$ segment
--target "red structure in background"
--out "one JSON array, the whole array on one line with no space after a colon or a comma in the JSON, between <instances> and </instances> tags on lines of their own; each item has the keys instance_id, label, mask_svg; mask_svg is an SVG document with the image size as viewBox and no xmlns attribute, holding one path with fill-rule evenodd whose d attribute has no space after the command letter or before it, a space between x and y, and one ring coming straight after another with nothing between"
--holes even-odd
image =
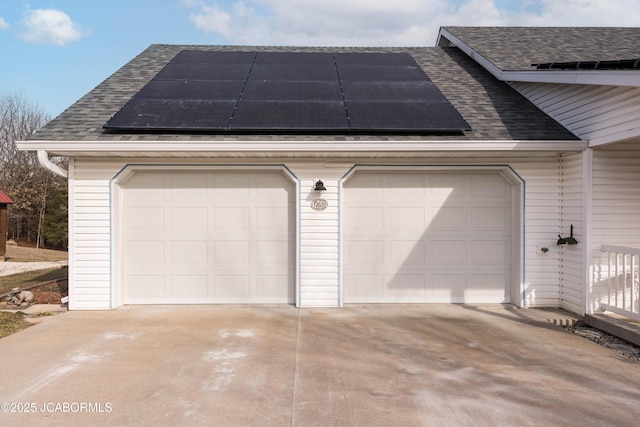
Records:
<instances>
[{"instance_id":1,"label":"red structure in background","mask_svg":"<svg viewBox=\"0 0 640 427\"><path fill-rule=\"evenodd\" d=\"M13 204L13 201L0 189L0 261L4 261L6 252L7 226L7 207L9 204Z\"/></svg>"}]
</instances>

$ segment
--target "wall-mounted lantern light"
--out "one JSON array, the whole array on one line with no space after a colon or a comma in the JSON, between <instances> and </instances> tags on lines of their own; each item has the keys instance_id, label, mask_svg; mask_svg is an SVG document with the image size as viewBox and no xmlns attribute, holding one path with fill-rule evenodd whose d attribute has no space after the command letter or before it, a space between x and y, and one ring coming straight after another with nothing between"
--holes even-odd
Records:
<instances>
[{"instance_id":1,"label":"wall-mounted lantern light","mask_svg":"<svg viewBox=\"0 0 640 427\"><path fill-rule=\"evenodd\" d=\"M557 245L565 245L563 244L573 245L578 243L576 239L573 236L573 228L574 228L573 224L571 224L570 229L570 236L565 238L561 237L561 235L558 235L558 238Z\"/></svg>"},{"instance_id":2,"label":"wall-mounted lantern light","mask_svg":"<svg viewBox=\"0 0 640 427\"><path fill-rule=\"evenodd\" d=\"M322 180L318 179L315 184L314 192L315 191L319 192L323 191L326 191L326 188Z\"/></svg>"}]
</instances>

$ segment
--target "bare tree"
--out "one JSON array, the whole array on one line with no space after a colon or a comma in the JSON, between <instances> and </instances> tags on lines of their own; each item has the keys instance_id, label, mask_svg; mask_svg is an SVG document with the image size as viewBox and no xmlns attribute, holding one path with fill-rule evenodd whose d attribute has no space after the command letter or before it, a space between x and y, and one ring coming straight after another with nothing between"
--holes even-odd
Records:
<instances>
[{"instance_id":1,"label":"bare tree","mask_svg":"<svg viewBox=\"0 0 640 427\"><path fill-rule=\"evenodd\" d=\"M23 94L11 93L0 97L0 186L12 199L15 203L10 208L8 217L9 221L8 228L11 237L35 243L39 247L42 243L42 227L52 180L56 179L51 174L40 166L35 153L18 151L16 145L17 141L25 140L42 126L48 122L49 118L43 109L29 101Z\"/></svg>"}]
</instances>

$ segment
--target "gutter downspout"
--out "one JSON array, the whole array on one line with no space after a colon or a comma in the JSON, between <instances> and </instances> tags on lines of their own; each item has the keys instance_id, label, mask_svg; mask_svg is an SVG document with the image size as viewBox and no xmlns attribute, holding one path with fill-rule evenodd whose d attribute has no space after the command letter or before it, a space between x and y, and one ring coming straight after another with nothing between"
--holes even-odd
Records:
<instances>
[{"instance_id":1,"label":"gutter downspout","mask_svg":"<svg viewBox=\"0 0 640 427\"><path fill-rule=\"evenodd\" d=\"M37 153L38 159L41 165L46 169L58 175L63 177L68 178L68 171L51 162L49 158L48 152L44 150L38 150Z\"/></svg>"}]
</instances>

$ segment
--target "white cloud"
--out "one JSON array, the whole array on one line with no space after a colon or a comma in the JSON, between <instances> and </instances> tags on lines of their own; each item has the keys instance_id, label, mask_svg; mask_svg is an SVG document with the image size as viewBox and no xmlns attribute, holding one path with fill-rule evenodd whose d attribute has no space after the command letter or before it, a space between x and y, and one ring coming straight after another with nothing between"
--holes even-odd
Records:
<instances>
[{"instance_id":1,"label":"white cloud","mask_svg":"<svg viewBox=\"0 0 640 427\"><path fill-rule=\"evenodd\" d=\"M0 18L0 30L4 30L9 28L10 27L9 23L5 21L1 16Z\"/></svg>"},{"instance_id":2,"label":"white cloud","mask_svg":"<svg viewBox=\"0 0 640 427\"><path fill-rule=\"evenodd\" d=\"M249 0L220 4L205 0L182 0L183 6L195 9L190 18L196 27L206 33L221 35L230 43L251 44L300 45L425 46L434 45L439 27L455 25L480 26L636 26L640 19L640 10L637 6L638 0L565 0L561 2L554 0L344 0Z\"/></svg>"},{"instance_id":3,"label":"white cloud","mask_svg":"<svg viewBox=\"0 0 640 427\"><path fill-rule=\"evenodd\" d=\"M53 44L62 46L68 43L77 41L84 36L83 31L79 25L73 22L67 14L57 9L35 9L28 12L23 22L26 31L20 35L27 42L38 44Z\"/></svg>"}]
</instances>

